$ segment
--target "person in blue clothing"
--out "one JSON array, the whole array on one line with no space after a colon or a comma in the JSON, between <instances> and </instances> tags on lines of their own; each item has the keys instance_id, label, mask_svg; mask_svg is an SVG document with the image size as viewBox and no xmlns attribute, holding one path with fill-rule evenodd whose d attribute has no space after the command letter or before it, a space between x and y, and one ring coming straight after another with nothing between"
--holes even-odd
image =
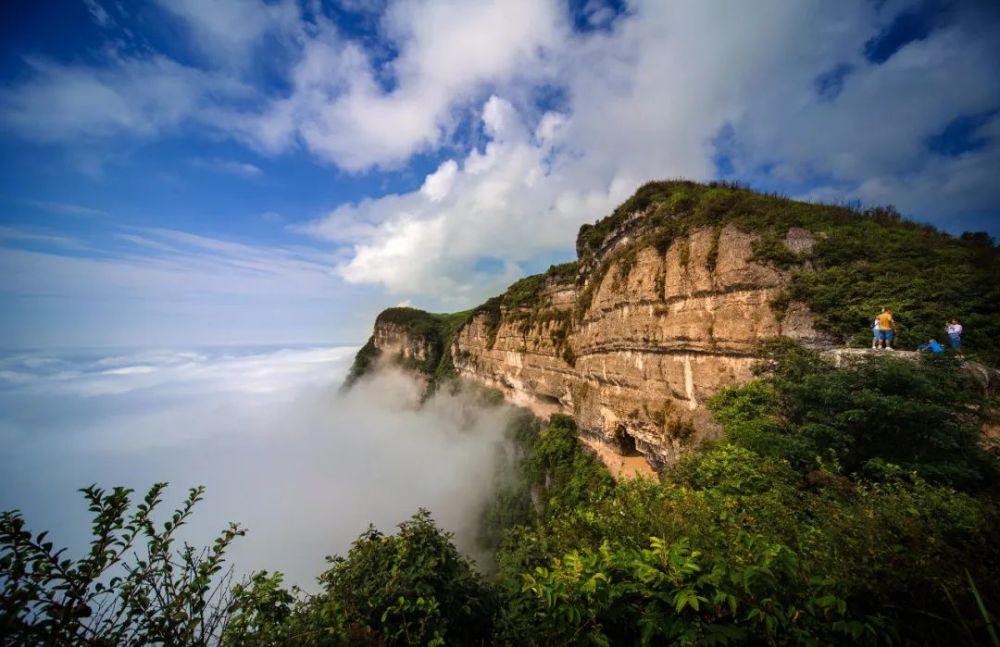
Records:
<instances>
[{"instance_id":1,"label":"person in blue clothing","mask_svg":"<svg viewBox=\"0 0 1000 647\"><path fill-rule=\"evenodd\" d=\"M939 353L943 352L943 348L939 342L932 338L927 343L919 345L917 349L919 351L930 351L934 353Z\"/></svg>"}]
</instances>

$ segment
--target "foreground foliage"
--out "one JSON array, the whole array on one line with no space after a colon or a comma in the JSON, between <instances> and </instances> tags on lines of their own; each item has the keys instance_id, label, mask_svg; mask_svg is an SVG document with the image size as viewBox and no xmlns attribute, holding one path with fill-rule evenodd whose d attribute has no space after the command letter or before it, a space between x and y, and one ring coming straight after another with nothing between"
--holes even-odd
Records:
<instances>
[{"instance_id":1,"label":"foreground foliage","mask_svg":"<svg viewBox=\"0 0 1000 647\"><path fill-rule=\"evenodd\" d=\"M93 537L88 554L78 559L66 558L64 549L56 551L46 532L31 534L17 510L0 514L0 584L3 590L0 605L0 633L5 645L37 644L54 645L144 645L157 643L176 645L208 645L221 636L228 616L238 603L229 589L230 574L223 571L225 553L232 541L245 532L231 523L208 548L199 550L187 544L176 547L176 532L187 523L195 504L202 499L203 488L192 489L181 506L160 524L153 520L166 484L154 485L131 512L131 490L117 487L110 493L93 486L82 489L93 516Z\"/></svg>"}]
</instances>

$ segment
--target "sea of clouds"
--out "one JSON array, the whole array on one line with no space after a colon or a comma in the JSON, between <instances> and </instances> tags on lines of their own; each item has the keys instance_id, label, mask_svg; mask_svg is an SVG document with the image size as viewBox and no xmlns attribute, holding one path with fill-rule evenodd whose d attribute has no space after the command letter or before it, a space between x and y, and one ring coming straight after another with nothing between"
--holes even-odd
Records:
<instances>
[{"instance_id":1,"label":"sea of clouds","mask_svg":"<svg viewBox=\"0 0 1000 647\"><path fill-rule=\"evenodd\" d=\"M325 566L324 556L344 552L370 522L387 532L421 507L429 508L440 525L456 534L456 543L467 552L475 555L474 536L479 513L493 491L509 408L482 408L467 394L442 393L419 407L420 385L398 372L386 369L343 395L338 390L355 351L354 347L65 353L22 353L0 359L0 509L21 509L33 530L50 529L52 540L79 552L88 538L88 512L78 488L93 483L107 488L122 484L142 492L157 480L170 482L165 504L176 505L192 485L206 485L207 493L184 537L199 546L233 520L250 530L231 551L238 571L277 569L308 590Z\"/></svg>"}]
</instances>

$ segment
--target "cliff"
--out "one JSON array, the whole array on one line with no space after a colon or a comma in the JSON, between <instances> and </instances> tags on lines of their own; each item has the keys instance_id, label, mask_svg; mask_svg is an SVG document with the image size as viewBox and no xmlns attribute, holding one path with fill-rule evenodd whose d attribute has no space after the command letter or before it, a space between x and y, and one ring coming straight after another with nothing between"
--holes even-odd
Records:
<instances>
[{"instance_id":1,"label":"cliff","mask_svg":"<svg viewBox=\"0 0 1000 647\"><path fill-rule=\"evenodd\" d=\"M755 347L764 339L787 335L815 348L868 340L868 323L881 302L896 304L907 290L865 281L867 273L880 271L878 256L886 263L913 256L913 264L943 257L942 263L961 261L963 272L998 277L996 246L977 238L957 239L899 218L892 210L853 211L847 208L798 202L724 185L703 185L687 182L659 182L647 184L606 219L580 228L576 261L516 282L507 292L466 313L436 316L409 309L389 309L379 316L369 351L394 357L428 375L454 375L502 391L506 398L543 416L558 412L573 415L584 437L612 464L614 457L642 456L653 469L671 463L686 448L719 433L703 403L720 389L750 379ZM900 334L905 344L921 342L960 306L943 299ZM923 276L915 269L896 279L911 288ZM988 302L973 304L978 312L991 310ZM622 466L635 470L635 461L622 460ZM867 249L869 236L881 247Z\"/></svg>"}]
</instances>

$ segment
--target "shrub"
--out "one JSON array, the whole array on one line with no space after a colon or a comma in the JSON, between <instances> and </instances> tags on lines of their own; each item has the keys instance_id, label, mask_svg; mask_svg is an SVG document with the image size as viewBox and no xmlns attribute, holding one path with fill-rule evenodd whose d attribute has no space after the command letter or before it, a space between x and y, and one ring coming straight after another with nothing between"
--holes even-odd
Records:
<instances>
[{"instance_id":1,"label":"shrub","mask_svg":"<svg viewBox=\"0 0 1000 647\"><path fill-rule=\"evenodd\" d=\"M761 348L763 360L757 369L764 381L724 390L708 404L733 441L765 455L786 457L798 470L809 471L819 459L832 459L848 474L876 470L880 459L914 471L927 479L966 488L981 487L995 479L996 464L979 444L980 429L987 409L978 385L962 371L956 358L945 356L925 357L919 362L881 357L864 359L838 369L814 352L780 339Z\"/></svg>"},{"instance_id":2,"label":"shrub","mask_svg":"<svg viewBox=\"0 0 1000 647\"><path fill-rule=\"evenodd\" d=\"M383 644L471 645L480 643L482 637L490 635L495 602L493 591L451 542L451 535L438 529L426 510L421 510L408 521L400 524L396 534L386 536L371 527L355 541L347 556L330 558L331 568L318 579L324 589L323 597L341 606L348 623L357 625L377 635Z\"/></svg>"},{"instance_id":3,"label":"shrub","mask_svg":"<svg viewBox=\"0 0 1000 647\"><path fill-rule=\"evenodd\" d=\"M32 534L17 510L0 514L0 584L3 590L0 605L0 632L5 644L96 645L209 645L218 640L230 615L239 603L229 591L231 573L223 571L225 555L232 541L245 531L231 523L210 546L200 550L187 544L176 546L176 533L186 525L195 505L202 499L203 488L192 488L181 506L162 524L153 521L167 483L157 483L133 509L130 488L116 487L110 493L94 486L81 489L93 515L90 553L76 559L65 556L66 549L56 550L45 532Z\"/></svg>"}]
</instances>

